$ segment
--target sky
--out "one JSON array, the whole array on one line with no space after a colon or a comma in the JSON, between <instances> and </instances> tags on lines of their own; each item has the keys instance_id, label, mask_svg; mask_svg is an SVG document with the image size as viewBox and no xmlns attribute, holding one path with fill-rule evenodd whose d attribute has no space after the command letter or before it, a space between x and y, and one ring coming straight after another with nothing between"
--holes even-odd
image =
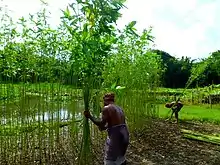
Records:
<instances>
[{"instance_id":1,"label":"sky","mask_svg":"<svg viewBox=\"0 0 220 165\"><path fill-rule=\"evenodd\" d=\"M212 52L220 49L220 21L216 20L220 17L220 0L145 0L127 0L125 4L127 8L121 9L122 16L118 21L118 26L122 28L125 25L134 20L137 21L136 27L139 32L146 28L147 29L151 26L153 27L152 34L155 38L156 49L162 50L178 58L185 56L191 57L192 59L205 58ZM1 6L6 4L12 12L11 16L15 19L17 19L22 16L26 16L30 13L35 13L41 8L41 4L40 0L0 0ZM59 22L59 18L61 15L60 9L64 9L72 1L68 0L47 0L52 17L50 21L53 25L57 25Z\"/></svg>"}]
</instances>

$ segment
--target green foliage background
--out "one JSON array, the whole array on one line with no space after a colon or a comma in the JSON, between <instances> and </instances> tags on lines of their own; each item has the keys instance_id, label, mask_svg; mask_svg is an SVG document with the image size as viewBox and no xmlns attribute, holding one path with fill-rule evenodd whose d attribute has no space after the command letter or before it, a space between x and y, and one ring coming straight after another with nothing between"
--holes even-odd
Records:
<instances>
[{"instance_id":1,"label":"green foliage background","mask_svg":"<svg viewBox=\"0 0 220 165\"><path fill-rule=\"evenodd\" d=\"M21 18L17 21L12 20L9 10L3 7L1 11L0 38L0 103L3 108L0 116L6 123L0 128L1 140L0 158L6 163L16 162L22 164L38 160L50 163L64 162L69 163L74 161L78 164L95 163L94 157L99 157L95 150L104 144L96 140L105 137L97 133L97 128L90 124L88 120L82 117L83 110L90 110L95 116L99 117L101 98L106 91L112 91L116 93L117 103L124 107L130 130L134 130L142 125L145 120L154 117L158 117L158 100L163 103L169 99L163 100L163 87L176 88L181 87L185 90L170 92L165 91L173 96L173 93L186 96L191 92L185 89L189 87L202 86L212 83L219 83L219 51L212 53L209 58L196 62L186 57L177 59L163 51L151 49L155 38L151 35L152 28L145 29L141 32L136 31L136 21L129 22L122 30L115 25L121 15L120 11L124 6L124 0L76 0L63 10L60 24L56 27L52 27L48 22L50 14L45 3L40 11ZM63 122L60 117L60 111L68 101L72 107L69 121ZM47 121L43 117L42 121L36 119L36 114L53 113L58 108L58 118ZM38 103L33 105L29 102L33 97ZM11 146L17 146L12 151ZM17 141L21 147L17 145Z\"/></svg>"}]
</instances>

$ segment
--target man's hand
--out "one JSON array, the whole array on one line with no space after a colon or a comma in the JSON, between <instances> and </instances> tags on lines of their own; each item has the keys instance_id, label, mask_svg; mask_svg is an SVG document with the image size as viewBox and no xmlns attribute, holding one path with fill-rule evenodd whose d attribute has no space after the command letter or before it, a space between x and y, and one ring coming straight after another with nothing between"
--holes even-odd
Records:
<instances>
[{"instance_id":1,"label":"man's hand","mask_svg":"<svg viewBox=\"0 0 220 165\"><path fill-rule=\"evenodd\" d=\"M105 127L107 123L108 113L108 109L104 108L103 108L102 112L102 116L101 120L97 119L96 119L92 116L88 110L86 111L84 111L84 115L85 117L90 119L94 124L98 126L100 130L104 130L107 128Z\"/></svg>"},{"instance_id":2,"label":"man's hand","mask_svg":"<svg viewBox=\"0 0 220 165\"><path fill-rule=\"evenodd\" d=\"M91 115L89 111L87 110L85 111L84 112L84 116L87 118L91 118Z\"/></svg>"}]
</instances>

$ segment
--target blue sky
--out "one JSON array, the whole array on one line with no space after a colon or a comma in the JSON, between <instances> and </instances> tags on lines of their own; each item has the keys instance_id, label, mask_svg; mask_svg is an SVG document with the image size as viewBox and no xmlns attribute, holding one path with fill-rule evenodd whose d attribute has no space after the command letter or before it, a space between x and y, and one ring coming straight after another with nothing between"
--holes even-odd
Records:
<instances>
[{"instance_id":1,"label":"blue sky","mask_svg":"<svg viewBox=\"0 0 220 165\"><path fill-rule=\"evenodd\" d=\"M129 22L135 20L137 21L137 29L140 31L153 25L153 34L156 38L155 43L157 48L165 51L176 57L187 56L193 58L200 58L207 57L210 52L220 49L220 21L216 20L220 17L220 0L186 0L182 1L178 0L128 0L125 4L128 9L124 9L121 11L123 15L118 22L118 26L122 27ZM3 0L1 3L7 4L9 9L13 11L12 17L16 19L22 16L26 16L30 13L37 12L40 8L40 0ZM60 8L64 9L71 0L48 0L50 10L53 16L50 21L55 25L59 23L60 12Z\"/></svg>"}]
</instances>

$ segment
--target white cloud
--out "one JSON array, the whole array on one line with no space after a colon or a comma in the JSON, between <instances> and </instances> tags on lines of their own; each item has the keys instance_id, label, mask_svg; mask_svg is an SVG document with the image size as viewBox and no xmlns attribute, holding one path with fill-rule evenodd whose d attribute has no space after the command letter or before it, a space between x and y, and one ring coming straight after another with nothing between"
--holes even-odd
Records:
<instances>
[{"instance_id":1,"label":"white cloud","mask_svg":"<svg viewBox=\"0 0 220 165\"><path fill-rule=\"evenodd\" d=\"M220 13L220 1L214 0L187 0L183 1L175 0L128 0L125 4L128 8L121 11L123 15L121 19L118 22L119 27L122 27L129 22L135 20L137 21L137 29L140 30L153 26L153 34L156 38L155 42L158 48L178 57L185 56L196 58L207 57L210 52L220 49L220 37L218 33L220 26L217 17ZM4 0L4 3L7 3L9 8L14 11L13 17L16 18L26 15L29 13L37 12L40 8L40 0ZM53 17L50 21L54 24L59 23L60 12L59 8L64 8L71 0L48 0Z\"/></svg>"},{"instance_id":2,"label":"white cloud","mask_svg":"<svg viewBox=\"0 0 220 165\"><path fill-rule=\"evenodd\" d=\"M146 28L151 25L153 25L153 33L156 38L156 42L157 48L166 51L172 55L176 55L178 57L184 56L188 56L194 58L198 58L207 57L210 52L220 49L220 39L216 40L215 38L216 43L212 42L214 38L213 34L207 33L211 27L213 32L214 33L218 33L219 26L217 22L217 12L220 11L220 2L215 1L211 1L189 0L182 1L172 0L161 1L157 0L137 0L136 2L133 0L128 1L125 5L129 8L123 11L123 16L120 20L120 24L133 20L137 20L138 24L137 26L139 30Z\"/></svg>"}]
</instances>

